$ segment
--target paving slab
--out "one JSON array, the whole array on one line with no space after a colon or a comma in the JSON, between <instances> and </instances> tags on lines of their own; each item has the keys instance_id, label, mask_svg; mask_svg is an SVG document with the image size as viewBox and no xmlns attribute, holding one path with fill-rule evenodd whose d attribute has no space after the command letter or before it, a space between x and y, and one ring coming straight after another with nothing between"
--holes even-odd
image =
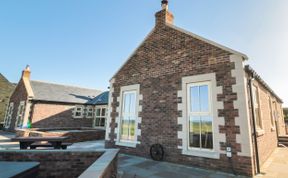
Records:
<instances>
[{"instance_id":1,"label":"paving slab","mask_svg":"<svg viewBox=\"0 0 288 178\"><path fill-rule=\"evenodd\" d=\"M118 172L121 173L120 177L123 178L180 178L225 178L240 177L244 176L236 176L231 174L223 173L218 171L214 171L197 168L176 164L165 162L157 162L152 160L130 155L120 154L118 161Z\"/></svg>"},{"instance_id":2,"label":"paving slab","mask_svg":"<svg viewBox=\"0 0 288 178\"><path fill-rule=\"evenodd\" d=\"M288 148L279 148L281 147L277 148L263 165L261 168L261 174L256 176L256 178L288 178Z\"/></svg>"}]
</instances>

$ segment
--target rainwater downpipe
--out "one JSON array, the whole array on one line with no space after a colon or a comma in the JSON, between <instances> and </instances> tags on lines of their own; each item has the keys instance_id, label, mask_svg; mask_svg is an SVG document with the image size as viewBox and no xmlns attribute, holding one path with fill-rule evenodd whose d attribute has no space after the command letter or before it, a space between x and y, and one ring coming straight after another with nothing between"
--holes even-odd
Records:
<instances>
[{"instance_id":1,"label":"rainwater downpipe","mask_svg":"<svg viewBox=\"0 0 288 178\"><path fill-rule=\"evenodd\" d=\"M260 167L259 154L258 150L257 133L256 127L255 114L254 102L253 97L254 99L253 92L253 87L252 89L253 85L254 75L252 72L250 79L249 77L249 83L250 97L251 105L252 115L253 129L253 133L255 134L253 134L255 146L255 150L256 164L256 174L260 174Z\"/></svg>"}]
</instances>

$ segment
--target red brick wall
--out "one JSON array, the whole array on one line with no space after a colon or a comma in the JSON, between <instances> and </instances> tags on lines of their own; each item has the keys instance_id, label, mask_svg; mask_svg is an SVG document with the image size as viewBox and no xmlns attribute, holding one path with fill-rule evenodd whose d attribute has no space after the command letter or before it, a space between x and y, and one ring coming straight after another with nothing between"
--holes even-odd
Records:
<instances>
[{"instance_id":1,"label":"red brick wall","mask_svg":"<svg viewBox=\"0 0 288 178\"><path fill-rule=\"evenodd\" d=\"M73 110L75 106L75 105L51 103L36 103L34 104L33 104L31 113L32 125L33 128L46 128L73 127L92 127L93 122L93 118L73 118Z\"/></svg>"},{"instance_id":2,"label":"red brick wall","mask_svg":"<svg viewBox=\"0 0 288 178\"><path fill-rule=\"evenodd\" d=\"M262 125L262 130L258 130L257 133L258 152L259 152L260 165L263 165L265 162L277 147L277 140L278 140L277 136L276 127L272 127L271 120L270 108L269 103L269 97L271 97L272 101L276 101L276 108L272 102L272 113L275 109L277 110L279 116L278 121L278 131L279 135L285 135L285 129L284 118L283 116L280 108L282 108L281 103L280 104L272 94L266 89L256 80L254 80L252 84L258 87L259 100ZM250 109L250 112L251 126L252 124L251 102L249 105ZM250 97L250 92L249 95Z\"/></svg>"},{"instance_id":3,"label":"red brick wall","mask_svg":"<svg viewBox=\"0 0 288 178\"><path fill-rule=\"evenodd\" d=\"M25 101L26 102L28 98L28 94L25 87L23 80L21 79L18 84L16 88L10 98L10 103L13 102L14 104L13 112L11 122L9 129L10 130L14 130L15 126L16 119L18 111L18 108L21 101ZM26 103L25 104L26 106Z\"/></svg>"},{"instance_id":4,"label":"red brick wall","mask_svg":"<svg viewBox=\"0 0 288 178\"><path fill-rule=\"evenodd\" d=\"M1 152L0 157L0 161L33 161L40 162L39 175L36 177L43 178L49 177L58 178L70 178L77 177L83 172L104 153L100 152L95 152L89 151L91 152L79 151L45 151L41 151L9 151Z\"/></svg>"},{"instance_id":5,"label":"red brick wall","mask_svg":"<svg viewBox=\"0 0 288 178\"><path fill-rule=\"evenodd\" d=\"M159 143L163 145L165 150L165 161L167 161L218 170L230 172L234 169L238 174L253 175L252 157L237 156L237 152L241 149L240 145L236 142L236 134L239 134L239 127L235 126L235 119L238 115L238 110L234 108L233 101L237 99L237 93L233 93L232 86L236 83L235 79L231 74L231 70L235 69L234 63L231 63L229 59L230 53L199 40L160 23L153 32L115 76L115 82L113 85L114 92L112 96L111 128L109 141L106 141L106 147L120 147L122 152L141 156L145 157L149 157L149 149L152 144ZM212 159L182 155L181 150L177 148L181 142L177 136L177 132L183 129L178 126L177 119L181 114L177 109L178 102L181 102L182 98L177 98L177 91L181 90L182 77L203 74L208 73L216 73L217 86L223 86L223 95L218 96L218 101L223 101L224 109L219 111L218 115L225 118L225 125L221 127L220 133L226 133L227 143L221 143L222 149L225 150L226 145L231 145L233 152L232 162L223 154L217 159ZM141 128L141 135L138 139L141 143L136 148L122 147L116 146L114 139L116 138L115 129L116 124L115 120L119 115L115 108L121 104L116 100L120 95L120 87L134 84L140 84L140 94L143 94L142 111L139 117L142 117L142 123L137 127Z\"/></svg>"}]
</instances>

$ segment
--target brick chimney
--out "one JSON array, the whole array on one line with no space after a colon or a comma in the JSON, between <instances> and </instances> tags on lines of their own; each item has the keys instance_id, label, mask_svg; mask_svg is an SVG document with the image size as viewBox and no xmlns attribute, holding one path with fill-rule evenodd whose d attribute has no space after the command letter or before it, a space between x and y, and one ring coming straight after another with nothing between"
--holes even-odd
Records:
<instances>
[{"instance_id":1,"label":"brick chimney","mask_svg":"<svg viewBox=\"0 0 288 178\"><path fill-rule=\"evenodd\" d=\"M23 69L22 75L22 79L25 79L23 78L30 80L31 70L30 72L30 67L28 64L24 70Z\"/></svg>"},{"instance_id":2,"label":"brick chimney","mask_svg":"<svg viewBox=\"0 0 288 178\"><path fill-rule=\"evenodd\" d=\"M173 24L174 20L174 17L172 13L168 11L168 0L162 0L161 4L162 8L163 9L155 14L156 18L156 26L162 26L168 24Z\"/></svg>"},{"instance_id":3,"label":"brick chimney","mask_svg":"<svg viewBox=\"0 0 288 178\"><path fill-rule=\"evenodd\" d=\"M28 64L25 69L22 71L22 75L21 80L24 84L25 87L28 94L29 99L30 98L34 96L34 95L30 81L30 76L31 74L30 67Z\"/></svg>"}]
</instances>

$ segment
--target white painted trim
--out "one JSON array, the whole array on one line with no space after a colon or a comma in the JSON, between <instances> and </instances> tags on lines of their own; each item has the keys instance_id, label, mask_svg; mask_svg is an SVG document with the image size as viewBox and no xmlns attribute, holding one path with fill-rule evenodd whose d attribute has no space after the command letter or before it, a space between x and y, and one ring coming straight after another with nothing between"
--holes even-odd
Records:
<instances>
[{"instance_id":1,"label":"white painted trim","mask_svg":"<svg viewBox=\"0 0 288 178\"><path fill-rule=\"evenodd\" d=\"M132 53L121 66L116 72L113 76L111 80L114 78L115 78L115 77L120 70L127 64L133 55L135 55L138 50L150 36L154 31L155 29L154 27L150 33L149 31L149 33L140 44Z\"/></svg>"},{"instance_id":2,"label":"white painted trim","mask_svg":"<svg viewBox=\"0 0 288 178\"><path fill-rule=\"evenodd\" d=\"M20 101L19 106L18 104L18 109L15 122L14 128L22 128L24 120L25 108L25 101ZM19 118L21 122L22 122L20 127L18 126ZM20 108L23 107L21 113L20 112Z\"/></svg>"},{"instance_id":3,"label":"white painted trim","mask_svg":"<svg viewBox=\"0 0 288 178\"><path fill-rule=\"evenodd\" d=\"M209 44L214 46L223 50L231 53L237 55L241 56L243 59L248 60L248 56L240 52L236 51L232 49L222 45L215 42L202 37L193 33L176 26L172 24L165 24L168 26L176 30L186 34L192 36L192 37ZM240 60L242 61L241 58Z\"/></svg>"},{"instance_id":4,"label":"white painted trim","mask_svg":"<svg viewBox=\"0 0 288 178\"><path fill-rule=\"evenodd\" d=\"M134 84L136 85L123 86L121 87L120 92L120 97L117 97L117 102L119 102L119 107L116 108L117 113L118 111L118 116L115 121L118 127L117 126L117 130L115 127L115 132L117 135L116 139L113 141L116 141L115 145L131 147L136 147L137 144L141 144L140 143L138 140L138 136L141 136L141 129L138 128L138 125L141 124L142 119L143 118L139 117L139 112L142 112L142 108L139 104L142 99L143 101L143 97L140 93L140 84ZM123 102L123 94L124 92L128 92L131 91L135 91L136 93L136 105L135 103L136 109L135 130L135 136L133 141L124 141L119 138L121 138L120 133L121 135L121 121Z\"/></svg>"},{"instance_id":5,"label":"white painted trim","mask_svg":"<svg viewBox=\"0 0 288 178\"><path fill-rule=\"evenodd\" d=\"M85 118L93 118L94 114L94 111L93 106L87 106L85 107L86 111L85 114ZM91 113L92 112L92 116L88 116L88 113L90 113ZM93 111L89 112L89 109L93 109L91 110Z\"/></svg>"},{"instance_id":6,"label":"white painted trim","mask_svg":"<svg viewBox=\"0 0 288 178\"><path fill-rule=\"evenodd\" d=\"M256 83L254 82L252 86L255 87L257 95L258 104L257 105L255 101L254 104L254 108L256 108L256 104L259 111L259 115L260 127L258 127L257 122L256 120L255 122L256 124L257 134L262 135L265 133L263 119L262 107L261 96L264 93L260 93L262 92L259 88L259 87L258 83ZM254 95L253 95L254 97L256 96ZM253 89L252 90L254 93Z\"/></svg>"},{"instance_id":7,"label":"white painted trim","mask_svg":"<svg viewBox=\"0 0 288 178\"><path fill-rule=\"evenodd\" d=\"M25 114L24 112L23 126L21 127L27 128L28 126L28 122L31 108L31 104L32 105L29 99L26 100Z\"/></svg>"},{"instance_id":8,"label":"white painted trim","mask_svg":"<svg viewBox=\"0 0 288 178\"><path fill-rule=\"evenodd\" d=\"M109 136L111 132L111 122L112 118L111 117L112 109L113 97L114 89L113 85L115 81L114 77L113 79L110 80L110 87L109 96L108 109L107 114L106 125L105 140L108 141L110 140L110 137Z\"/></svg>"},{"instance_id":9,"label":"white painted trim","mask_svg":"<svg viewBox=\"0 0 288 178\"><path fill-rule=\"evenodd\" d=\"M186 100L190 102L188 102L187 103L187 119L189 120L191 116L207 116L212 117L212 133L213 131L213 112L212 107L213 109L212 97L212 93L211 82L209 81L200 81L202 82L198 82L187 84L186 87L187 92L187 96ZM194 112L190 111L191 105L191 101L190 101L191 95L190 91L191 87L198 86L196 87L207 85L208 87L208 100L209 110L206 112ZM197 148L191 147L188 144L188 152L190 152L192 151L196 153L199 152L201 153L201 151L206 151L206 150L201 148ZM190 127L189 121L187 121L187 122L187 130L189 133ZM190 135L188 134L188 140L190 140ZM214 133L212 139L214 143ZM200 139L202 134L200 131ZM210 150L207 152L211 152Z\"/></svg>"},{"instance_id":10,"label":"white painted trim","mask_svg":"<svg viewBox=\"0 0 288 178\"><path fill-rule=\"evenodd\" d=\"M178 131L178 139L182 139L182 145L177 148L181 149L183 155L187 155L194 156L210 158L215 159L220 159L220 154L226 154L226 151L221 151L220 146L220 142L226 142L226 138L225 134L221 134L219 131L219 126L225 125L223 117L218 116L218 109L224 109L223 102L217 101L217 95L223 93L222 87L217 87L216 82L216 73L210 73L208 74L199 75L184 77L182 79L182 90L178 91L178 97L182 97L182 103L178 103L178 111L182 111L182 117L178 117L178 124L182 126L182 131ZM208 80L211 84L211 99L213 104L212 108L213 122L213 151L207 150L194 150L188 149L188 132L187 127L188 123L187 92L187 87L190 83L203 82L207 82Z\"/></svg>"},{"instance_id":11,"label":"white painted trim","mask_svg":"<svg viewBox=\"0 0 288 178\"><path fill-rule=\"evenodd\" d=\"M95 106L94 116L93 125L94 128L105 128L107 124L107 115L108 111L107 106L103 105L99 106ZM95 126L96 124L96 119L100 119L103 118L105 119L105 123L104 127L100 126ZM97 110L100 109L100 116L97 116ZM105 110L105 114L106 115L102 116L102 112L104 108Z\"/></svg>"},{"instance_id":12,"label":"white painted trim","mask_svg":"<svg viewBox=\"0 0 288 178\"><path fill-rule=\"evenodd\" d=\"M77 118L75 119L79 118L83 118L84 114L84 106L82 105L76 105L74 108L73 114L73 118ZM80 116L76 116L76 112L80 112L76 110L79 108L81 108L81 112L80 110L81 114Z\"/></svg>"},{"instance_id":13,"label":"white painted trim","mask_svg":"<svg viewBox=\"0 0 288 178\"><path fill-rule=\"evenodd\" d=\"M236 134L236 142L240 144L241 144L241 152L237 152L237 155L242 156L246 156L251 157L253 152L251 135L251 126L249 116L249 108L248 101L249 101L248 97L247 80L245 76L245 73L243 63L241 60L242 56L236 55L231 55L230 58L230 62L234 62L235 66L235 69L231 71L232 77L235 77L236 81L236 84L232 86L233 92L237 93L237 100L235 100L233 104L235 109L238 109L239 117L235 117L235 125L239 126L240 128L240 134Z\"/></svg>"},{"instance_id":14,"label":"white painted trim","mask_svg":"<svg viewBox=\"0 0 288 178\"><path fill-rule=\"evenodd\" d=\"M5 116L4 124L4 128L8 129L10 127L13 113L14 113L14 103L12 102L10 102L8 108L8 109Z\"/></svg>"},{"instance_id":15,"label":"white painted trim","mask_svg":"<svg viewBox=\"0 0 288 178\"><path fill-rule=\"evenodd\" d=\"M270 117L271 131L275 131L276 130L275 125L275 121L273 113L273 105L272 96L270 94L270 92L268 97L269 107Z\"/></svg>"}]
</instances>

